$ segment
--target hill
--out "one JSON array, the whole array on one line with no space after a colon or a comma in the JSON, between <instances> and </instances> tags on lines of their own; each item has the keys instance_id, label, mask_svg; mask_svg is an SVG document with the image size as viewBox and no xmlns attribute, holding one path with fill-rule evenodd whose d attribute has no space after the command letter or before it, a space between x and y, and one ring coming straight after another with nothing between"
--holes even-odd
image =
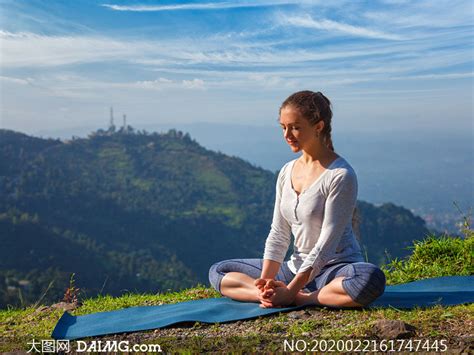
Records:
<instances>
[{"instance_id":1,"label":"hill","mask_svg":"<svg viewBox=\"0 0 474 355\"><path fill-rule=\"evenodd\" d=\"M188 135L175 130L164 133L135 132L131 127L117 131L98 131L85 138L64 141L38 138L7 130L0 130L0 242L7 247L0 250L0 308L10 304L26 304L37 301L44 295L44 301L53 302L63 295L72 273L85 295L91 296L100 293L119 295L125 291L150 292L172 290L207 282L207 270L212 263L225 258L261 257L273 210L276 175L240 159L205 149ZM410 253L406 248L413 239L422 239L427 233L423 220L401 207L390 204L377 207L359 200L361 240L369 260L379 264L385 260L386 249L391 257L401 257Z\"/></svg>"}]
</instances>

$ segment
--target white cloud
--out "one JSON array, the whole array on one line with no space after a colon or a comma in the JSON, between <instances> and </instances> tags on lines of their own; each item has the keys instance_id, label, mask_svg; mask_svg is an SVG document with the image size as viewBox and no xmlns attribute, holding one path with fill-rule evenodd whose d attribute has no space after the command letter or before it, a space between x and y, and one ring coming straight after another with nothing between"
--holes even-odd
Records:
<instances>
[{"instance_id":1,"label":"white cloud","mask_svg":"<svg viewBox=\"0 0 474 355\"><path fill-rule=\"evenodd\" d=\"M142 65L149 65L161 67L167 67L177 65L190 65L202 63L220 65L230 64L235 65L277 65L285 62L289 63L302 60L318 60L318 58L331 58L332 54L314 54L308 53L303 50L298 51L296 57L294 51L275 52L270 49L263 50L259 48L235 48L233 43L224 44L220 41L204 40L198 43L190 43L186 40L178 40L172 42L144 40L140 41L129 41L83 36L46 36L29 33L16 33L0 32L0 39L2 43L2 64L3 68L26 67L51 67L71 64L115 61L130 62Z\"/></svg>"},{"instance_id":2,"label":"white cloud","mask_svg":"<svg viewBox=\"0 0 474 355\"><path fill-rule=\"evenodd\" d=\"M365 18L382 26L388 26L402 30L409 29L417 29L419 32L421 27L425 27L430 30L434 29L464 26L468 26L472 29L474 12L474 8L471 0L439 0L435 1L429 0L408 1L403 1L398 5L395 0L387 2L392 3L397 7L382 8L375 10L370 10L361 12L361 17Z\"/></svg>"},{"instance_id":3,"label":"white cloud","mask_svg":"<svg viewBox=\"0 0 474 355\"><path fill-rule=\"evenodd\" d=\"M47 36L30 33L13 33L0 31L0 40L2 43L2 58L1 65L4 67L15 67L34 66L43 67L79 63L109 60L116 60L122 58L129 58L131 54L135 54L138 49L133 43L129 43L113 40L109 38L102 38L82 36Z\"/></svg>"},{"instance_id":4,"label":"white cloud","mask_svg":"<svg viewBox=\"0 0 474 355\"><path fill-rule=\"evenodd\" d=\"M30 78L24 78L26 79L20 78L8 77L4 76L0 76L0 81L3 81L12 83L20 85L28 85L32 83L34 79Z\"/></svg>"},{"instance_id":5,"label":"white cloud","mask_svg":"<svg viewBox=\"0 0 474 355\"><path fill-rule=\"evenodd\" d=\"M275 72L273 73L252 73L248 74L247 78L244 78L246 82L253 82L257 84L262 86L267 89L281 88L285 88L290 89L298 87L298 81L295 76L296 72L292 72L286 75L283 72L283 75L278 75L281 73Z\"/></svg>"},{"instance_id":6,"label":"white cloud","mask_svg":"<svg viewBox=\"0 0 474 355\"><path fill-rule=\"evenodd\" d=\"M332 31L348 34L352 36L381 39L394 40L402 40L403 38L398 35L390 34L379 31L347 24L326 19L314 19L309 15L302 16L298 16L286 17L282 19L282 24L313 29Z\"/></svg>"},{"instance_id":7,"label":"white cloud","mask_svg":"<svg viewBox=\"0 0 474 355\"><path fill-rule=\"evenodd\" d=\"M402 5L406 4L412 0L382 0L382 3L390 5Z\"/></svg>"},{"instance_id":8,"label":"white cloud","mask_svg":"<svg viewBox=\"0 0 474 355\"><path fill-rule=\"evenodd\" d=\"M382 67L389 72L392 66L397 70L416 69L422 67L426 70L437 67L470 61L470 50L464 46L466 42L464 33L449 33L425 39L370 44L359 43L355 44L347 43L342 46L330 46L324 49L299 47L295 48L281 47L278 43L274 46L252 39L252 46L246 47L246 41L225 41L209 38L192 41L188 39L179 38L173 41L157 40L147 40L133 41L104 37L80 36L47 36L30 33L12 33L0 31L0 40L2 44L2 59L1 64L3 68L41 68L84 63L115 62L128 63L140 70L144 68L160 71L198 70L205 64L207 68L199 70L203 73L221 72L225 74L235 69L251 71L253 67L276 71L286 71L290 68L304 64L306 70L325 72L342 65L346 71L355 66L360 70L378 70ZM460 46L457 51L450 50L454 46Z\"/></svg>"},{"instance_id":9,"label":"white cloud","mask_svg":"<svg viewBox=\"0 0 474 355\"><path fill-rule=\"evenodd\" d=\"M117 11L147 12L169 11L190 10L207 10L230 9L246 7L261 7L278 6L290 4L295 4L295 2L290 2L287 1L283 2L261 2L257 3L247 2L242 3L232 2L203 3L180 4L174 5L127 5L105 4L100 5L102 6Z\"/></svg>"},{"instance_id":10,"label":"white cloud","mask_svg":"<svg viewBox=\"0 0 474 355\"><path fill-rule=\"evenodd\" d=\"M198 79L196 78L192 80L183 80L182 83L183 87L187 88L188 89L205 89L204 82L202 79Z\"/></svg>"},{"instance_id":11,"label":"white cloud","mask_svg":"<svg viewBox=\"0 0 474 355\"><path fill-rule=\"evenodd\" d=\"M474 77L474 73L472 72L467 72L463 73L457 73L437 74L415 75L410 76L396 77L390 79L397 80L409 80L430 79L461 79L470 78Z\"/></svg>"},{"instance_id":12,"label":"white cloud","mask_svg":"<svg viewBox=\"0 0 474 355\"><path fill-rule=\"evenodd\" d=\"M173 83L173 81L165 78L159 78L155 80L145 81L138 81L129 85L132 87L147 89L161 89L168 85ZM127 86L127 84L124 85Z\"/></svg>"}]
</instances>

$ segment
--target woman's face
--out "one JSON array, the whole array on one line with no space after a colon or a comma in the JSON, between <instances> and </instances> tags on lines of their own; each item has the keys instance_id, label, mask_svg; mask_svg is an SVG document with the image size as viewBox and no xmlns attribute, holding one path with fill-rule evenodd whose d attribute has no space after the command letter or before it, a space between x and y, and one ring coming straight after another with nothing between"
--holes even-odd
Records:
<instances>
[{"instance_id":1,"label":"woman's face","mask_svg":"<svg viewBox=\"0 0 474 355\"><path fill-rule=\"evenodd\" d=\"M321 128L322 121L318 122L317 124L313 125L299 113L299 111L290 106L285 106L281 111L279 121L286 141L294 152L298 152L306 147L312 146L318 142L317 133Z\"/></svg>"}]
</instances>

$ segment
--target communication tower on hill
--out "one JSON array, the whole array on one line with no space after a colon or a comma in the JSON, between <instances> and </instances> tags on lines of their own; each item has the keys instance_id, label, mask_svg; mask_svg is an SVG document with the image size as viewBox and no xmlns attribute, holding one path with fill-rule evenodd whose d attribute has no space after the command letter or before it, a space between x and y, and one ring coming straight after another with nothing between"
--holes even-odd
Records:
<instances>
[{"instance_id":1,"label":"communication tower on hill","mask_svg":"<svg viewBox=\"0 0 474 355\"><path fill-rule=\"evenodd\" d=\"M113 107L111 105L110 110L110 117L109 132L115 132L114 117Z\"/></svg>"}]
</instances>

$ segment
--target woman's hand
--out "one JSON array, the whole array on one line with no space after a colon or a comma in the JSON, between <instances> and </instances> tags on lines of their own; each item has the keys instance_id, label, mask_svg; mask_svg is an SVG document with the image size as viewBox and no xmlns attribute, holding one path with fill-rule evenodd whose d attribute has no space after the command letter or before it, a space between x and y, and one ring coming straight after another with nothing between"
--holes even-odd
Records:
<instances>
[{"instance_id":1,"label":"woman's hand","mask_svg":"<svg viewBox=\"0 0 474 355\"><path fill-rule=\"evenodd\" d=\"M254 282L260 292L259 299L261 303L261 308L266 308L286 306L294 302L295 297L294 293L288 289L287 285L283 282L270 279L258 279Z\"/></svg>"},{"instance_id":2,"label":"woman's hand","mask_svg":"<svg viewBox=\"0 0 474 355\"><path fill-rule=\"evenodd\" d=\"M266 286L269 281L274 280L272 279L267 279L257 278L254 283L256 287L261 291L259 292L264 292Z\"/></svg>"},{"instance_id":3,"label":"woman's hand","mask_svg":"<svg viewBox=\"0 0 474 355\"><path fill-rule=\"evenodd\" d=\"M282 283L273 288L272 293L269 297L263 297L261 302L264 308L271 307L279 307L288 306L294 303L296 296L293 291L288 288L286 284Z\"/></svg>"},{"instance_id":4,"label":"woman's hand","mask_svg":"<svg viewBox=\"0 0 474 355\"><path fill-rule=\"evenodd\" d=\"M270 297L273 293L274 288L278 286L286 286L283 282L274 280L275 279L264 279L258 278L260 279L256 279L254 285L258 288L260 292L260 296L266 298Z\"/></svg>"}]
</instances>

